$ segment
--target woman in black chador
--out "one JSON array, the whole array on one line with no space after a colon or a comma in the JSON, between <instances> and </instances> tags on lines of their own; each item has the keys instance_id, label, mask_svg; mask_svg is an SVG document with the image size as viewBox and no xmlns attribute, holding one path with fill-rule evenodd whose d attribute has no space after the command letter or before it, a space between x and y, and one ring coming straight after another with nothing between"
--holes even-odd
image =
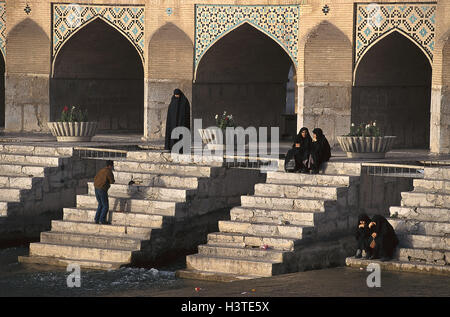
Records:
<instances>
[{"instance_id":1,"label":"woman in black chador","mask_svg":"<svg viewBox=\"0 0 450 317\"><path fill-rule=\"evenodd\" d=\"M296 170L302 172L302 173L307 172L307 166L308 159L311 149L312 139L307 128L303 126L300 130L298 134L295 138L293 146L294 156L296 163Z\"/></svg>"},{"instance_id":2,"label":"woman in black chador","mask_svg":"<svg viewBox=\"0 0 450 317\"><path fill-rule=\"evenodd\" d=\"M357 258L361 258L362 256L362 251L364 250L366 254L366 258L370 257L369 256L369 234L370 236L369 227L370 219L367 214L363 213L358 216L358 225L355 236L357 241L357 251L355 257Z\"/></svg>"},{"instance_id":3,"label":"woman in black chador","mask_svg":"<svg viewBox=\"0 0 450 317\"><path fill-rule=\"evenodd\" d=\"M397 246L399 242L397 237L393 228L386 218L380 215L375 215L372 219L369 225L369 229L370 233L369 240L370 241L369 245L370 259L376 259L381 258L381 261L385 261L391 259L393 256L394 251Z\"/></svg>"},{"instance_id":4,"label":"woman in black chador","mask_svg":"<svg viewBox=\"0 0 450 317\"><path fill-rule=\"evenodd\" d=\"M189 102L183 93L178 89L174 89L174 95L171 100L168 110L166 125L165 144L165 150L171 150L174 144L181 140L182 136L178 139L171 139L171 134L173 129L183 126L190 129L190 106Z\"/></svg>"},{"instance_id":5,"label":"woman in black chador","mask_svg":"<svg viewBox=\"0 0 450 317\"><path fill-rule=\"evenodd\" d=\"M312 133L313 133L313 137L310 156L309 155L308 167L313 174L318 174L321 164L330 160L331 154L331 149L328 141L320 128L315 128Z\"/></svg>"}]
</instances>

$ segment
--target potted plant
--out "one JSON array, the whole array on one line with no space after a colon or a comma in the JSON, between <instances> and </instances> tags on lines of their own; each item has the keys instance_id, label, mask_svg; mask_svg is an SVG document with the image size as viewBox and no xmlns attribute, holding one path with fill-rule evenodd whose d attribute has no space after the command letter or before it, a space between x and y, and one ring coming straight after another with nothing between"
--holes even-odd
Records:
<instances>
[{"instance_id":1,"label":"potted plant","mask_svg":"<svg viewBox=\"0 0 450 317\"><path fill-rule=\"evenodd\" d=\"M215 115L216 127L213 128L201 129L198 130L202 139L203 144L206 144L208 148L213 149L223 149L223 145L225 141L225 132L227 127L235 127L235 123L232 115L227 115L225 110L224 113L220 116L217 114ZM217 134L221 131L222 133L222 139L221 141Z\"/></svg>"},{"instance_id":2,"label":"potted plant","mask_svg":"<svg viewBox=\"0 0 450 317\"><path fill-rule=\"evenodd\" d=\"M75 106L69 107L65 106L62 111L61 116L58 122L48 122L48 126L52 134L56 137L58 142L86 142L90 141L95 134L97 129L97 122L89 122L88 118L88 114L87 110L83 111Z\"/></svg>"},{"instance_id":3,"label":"potted plant","mask_svg":"<svg viewBox=\"0 0 450 317\"><path fill-rule=\"evenodd\" d=\"M347 157L352 158L384 158L387 152L391 150L396 136L382 136L379 128L375 122L363 123L357 126L352 123L350 133L345 136L338 136L337 139L342 149L347 153Z\"/></svg>"}]
</instances>

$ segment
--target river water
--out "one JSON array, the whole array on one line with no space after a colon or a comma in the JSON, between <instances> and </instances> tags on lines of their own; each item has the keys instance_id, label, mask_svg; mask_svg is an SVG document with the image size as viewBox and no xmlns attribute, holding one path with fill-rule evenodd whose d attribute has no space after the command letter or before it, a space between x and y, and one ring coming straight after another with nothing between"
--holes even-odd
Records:
<instances>
[{"instance_id":1,"label":"river water","mask_svg":"<svg viewBox=\"0 0 450 317\"><path fill-rule=\"evenodd\" d=\"M224 283L178 279L175 276L175 271L185 267L185 256L166 266L154 268L123 268L112 271L81 270L81 288L75 287L71 288L67 286L67 279L70 273L63 268L51 267L39 265L22 265L17 262L17 256L29 254L26 246L4 249L0 249L0 297L7 296L53 296L72 297L95 296L151 296L182 297L251 297L255 296L268 297L281 296L294 297L303 296L307 297L334 296L344 297L365 296L374 297L385 296L392 297L403 296L407 297L416 296L450 296L450 276L442 276L403 272L381 272L381 288L369 288L366 281L369 274L366 270L341 267L288 274L246 281L239 281L231 283Z\"/></svg>"},{"instance_id":2,"label":"river water","mask_svg":"<svg viewBox=\"0 0 450 317\"><path fill-rule=\"evenodd\" d=\"M175 278L175 270L184 266L184 264L181 260L166 267L160 268L123 268L113 271L81 270L80 275L81 287L67 287L67 280L71 272L67 272L65 268L50 267L39 265L23 265L17 262L18 255L28 255L28 247L14 247L16 248L0 249L0 296L107 296L114 293L126 294L126 292L167 290L180 287L181 280Z\"/></svg>"}]
</instances>

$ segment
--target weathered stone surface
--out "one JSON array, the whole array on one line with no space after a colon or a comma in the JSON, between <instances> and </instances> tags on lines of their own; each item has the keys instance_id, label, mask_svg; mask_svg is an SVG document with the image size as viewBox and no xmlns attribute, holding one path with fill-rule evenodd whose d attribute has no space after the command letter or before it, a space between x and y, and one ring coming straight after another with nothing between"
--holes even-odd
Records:
<instances>
[{"instance_id":1,"label":"weathered stone surface","mask_svg":"<svg viewBox=\"0 0 450 317\"><path fill-rule=\"evenodd\" d=\"M429 222L414 220L393 219L389 219L389 221L393 227L395 231L401 233L418 234L422 235L443 236L450 234L450 222Z\"/></svg>"},{"instance_id":2,"label":"weathered stone surface","mask_svg":"<svg viewBox=\"0 0 450 317\"><path fill-rule=\"evenodd\" d=\"M239 233L247 235L251 235L267 237L296 238L297 239L307 238L315 232L313 227L298 226L290 225L280 225L259 223L255 223L235 221L219 221L219 230L222 232L235 233Z\"/></svg>"},{"instance_id":3,"label":"weathered stone surface","mask_svg":"<svg viewBox=\"0 0 450 317\"><path fill-rule=\"evenodd\" d=\"M298 185L270 184L255 184L255 195L261 196L274 197L297 198L317 198L333 200L337 200L339 196L344 196L347 192L347 188L343 187L321 186L316 186L310 185L306 186Z\"/></svg>"},{"instance_id":4,"label":"weathered stone surface","mask_svg":"<svg viewBox=\"0 0 450 317\"><path fill-rule=\"evenodd\" d=\"M420 221L450 222L450 209L446 208L421 207L390 207L390 213L392 218L405 219L412 219Z\"/></svg>"},{"instance_id":5,"label":"weathered stone surface","mask_svg":"<svg viewBox=\"0 0 450 317\"><path fill-rule=\"evenodd\" d=\"M408 192L404 192L406 193L402 193L402 206L423 207L433 207L446 208L450 208L450 194L430 193Z\"/></svg>"},{"instance_id":6,"label":"weathered stone surface","mask_svg":"<svg viewBox=\"0 0 450 317\"><path fill-rule=\"evenodd\" d=\"M187 256L186 261L188 269L192 269L204 271L211 271L238 274L242 275L261 276L272 276L278 270L282 269L282 264L266 260L240 259L221 257L204 256L199 254L196 254Z\"/></svg>"}]
</instances>

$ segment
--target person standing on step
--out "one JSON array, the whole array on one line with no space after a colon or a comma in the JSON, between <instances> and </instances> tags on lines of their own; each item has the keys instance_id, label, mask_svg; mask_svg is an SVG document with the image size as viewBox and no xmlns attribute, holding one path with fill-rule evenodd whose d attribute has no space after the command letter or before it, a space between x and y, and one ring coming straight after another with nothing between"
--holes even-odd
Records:
<instances>
[{"instance_id":1,"label":"person standing on step","mask_svg":"<svg viewBox=\"0 0 450 317\"><path fill-rule=\"evenodd\" d=\"M106 221L107 214L109 210L108 192L110 185L115 183L114 176L112 172L114 168L114 162L109 160L106 163L106 167L102 168L97 174L94 179L95 194L98 202L98 206L94 221L97 224L111 224Z\"/></svg>"},{"instance_id":2,"label":"person standing on step","mask_svg":"<svg viewBox=\"0 0 450 317\"><path fill-rule=\"evenodd\" d=\"M166 125L165 144L165 150L171 151L174 144L181 140L182 136L178 139L172 139L171 135L173 130L177 127L185 127L190 129L190 105L188 100L185 96L180 89L175 89L168 109Z\"/></svg>"}]
</instances>

